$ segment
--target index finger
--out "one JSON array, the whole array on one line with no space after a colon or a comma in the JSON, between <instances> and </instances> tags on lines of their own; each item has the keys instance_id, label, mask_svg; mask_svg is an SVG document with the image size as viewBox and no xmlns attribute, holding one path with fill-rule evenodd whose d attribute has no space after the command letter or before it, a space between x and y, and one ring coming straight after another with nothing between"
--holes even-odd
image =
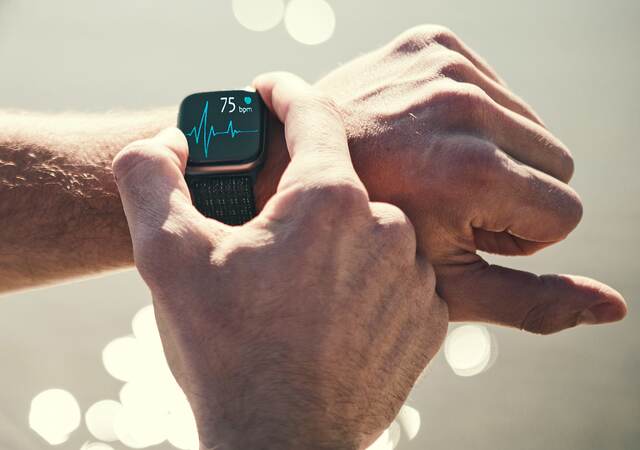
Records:
<instances>
[{"instance_id":1,"label":"index finger","mask_svg":"<svg viewBox=\"0 0 640 450\"><path fill-rule=\"evenodd\" d=\"M345 127L340 113L332 101L316 92L308 83L293 74L285 73L271 73L259 77L254 81L254 85L261 95L267 105L285 125L285 134L287 145L291 158L291 164L283 178L283 183L319 181L323 179L350 181L364 188L355 171L351 161Z\"/></svg>"}]
</instances>

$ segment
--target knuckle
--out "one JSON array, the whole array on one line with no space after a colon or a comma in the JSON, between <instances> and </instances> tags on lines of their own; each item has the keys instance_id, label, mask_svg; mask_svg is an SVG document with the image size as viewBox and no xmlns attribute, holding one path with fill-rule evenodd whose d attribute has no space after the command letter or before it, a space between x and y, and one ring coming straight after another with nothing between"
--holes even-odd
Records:
<instances>
[{"instance_id":1,"label":"knuckle","mask_svg":"<svg viewBox=\"0 0 640 450\"><path fill-rule=\"evenodd\" d=\"M400 53L411 53L418 52L435 43L440 43L440 40L446 40L445 35L449 39L454 39L455 35L450 30L445 27L438 25L426 24L428 25L420 25L409 29L401 34L393 41L392 45L395 52Z\"/></svg>"},{"instance_id":2,"label":"knuckle","mask_svg":"<svg viewBox=\"0 0 640 450\"><path fill-rule=\"evenodd\" d=\"M547 162L550 175L563 182L568 183L572 178L575 168L573 156L570 151L563 143L547 130L539 127L536 133L536 140L541 149L548 155Z\"/></svg>"},{"instance_id":3,"label":"knuckle","mask_svg":"<svg viewBox=\"0 0 640 450\"><path fill-rule=\"evenodd\" d=\"M457 97L463 104L465 106L472 108L473 110L482 109L486 107L489 97L484 90L475 84L467 83L458 83L457 92Z\"/></svg>"},{"instance_id":4,"label":"knuckle","mask_svg":"<svg viewBox=\"0 0 640 450\"><path fill-rule=\"evenodd\" d=\"M569 182L573 176L575 169L575 163L573 158L569 150L563 147L560 147L559 160L560 170L559 168L561 179L562 181Z\"/></svg>"},{"instance_id":5,"label":"knuckle","mask_svg":"<svg viewBox=\"0 0 640 450\"><path fill-rule=\"evenodd\" d=\"M445 26L439 25L430 25L428 30L429 34L431 40L440 44L448 48L456 46L459 40L456 34L449 28Z\"/></svg>"},{"instance_id":6,"label":"knuckle","mask_svg":"<svg viewBox=\"0 0 640 450\"><path fill-rule=\"evenodd\" d=\"M464 113L468 115L476 114L480 113L486 109L488 102L488 95L479 87L473 84L457 82L448 82L443 84L435 95L433 100L441 106L449 110L453 109L458 113Z\"/></svg>"},{"instance_id":7,"label":"knuckle","mask_svg":"<svg viewBox=\"0 0 640 450\"><path fill-rule=\"evenodd\" d=\"M582 219L584 211L582 202L578 194L572 189L568 187L568 191L566 195L567 199L563 205L562 211L565 216L565 221L567 224L567 230L571 230L575 229Z\"/></svg>"},{"instance_id":8,"label":"knuckle","mask_svg":"<svg viewBox=\"0 0 640 450\"><path fill-rule=\"evenodd\" d=\"M291 211L293 220L306 232L318 236L328 234L334 234L337 226L341 224L345 226L352 226L356 223L362 223L369 214L368 197L365 191L355 181L345 180L335 180L324 179L308 185L298 184L287 189L280 197L282 203L279 207L287 211Z\"/></svg>"},{"instance_id":9,"label":"knuckle","mask_svg":"<svg viewBox=\"0 0 640 450\"><path fill-rule=\"evenodd\" d=\"M511 170L511 162L508 157L495 147L480 139L475 138L471 145L466 145L465 151L459 153L454 163L447 166L447 176L451 179L467 180L465 182L476 186L476 190L491 187L504 172Z\"/></svg>"},{"instance_id":10,"label":"knuckle","mask_svg":"<svg viewBox=\"0 0 640 450\"><path fill-rule=\"evenodd\" d=\"M300 218L305 222L311 222L318 221L326 223L330 223L329 217L337 217L345 221L354 218L363 216L368 210L368 197L365 191L354 181L346 179L325 179L306 185L302 184L289 188L285 196L287 205L285 209L297 211ZM310 211L315 211L311 215Z\"/></svg>"},{"instance_id":11,"label":"knuckle","mask_svg":"<svg viewBox=\"0 0 640 450\"><path fill-rule=\"evenodd\" d=\"M545 304L538 304L528 310L520 325L520 329L526 331L536 334L546 335L551 334L555 331L551 326L548 313L549 305Z\"/></svg>"},{"instance_id":12,"label":"knuckle","mask_svg":"<svg viewBox=\"0 0 640 450\"><path fill-rule=\"evenodd\" d=\"M522 320L519 325L520 329L537 334L546 335L553 334L563 329L576 325L572 321L572 315L569 309L565 311L558 299L559 292L565 292L572 287L573 282L569 279L565 277L554 275L544 275L539 277L541 287L548 293L541 300L527 309Z\"/></svg>"},{"instance_id":13,"label":"knuckle","mask_svg":"<svg viewBox=\"0 0 640 450\"><path fill-rule=\"evenodd\" d=\"M417 246L416 233L413 225L405 213L398 207L388 204L377 204L373 210L376 226L380 232L382 246L389 249L393 249L402 254L409 254L414 258Z\"/></svg>"},{"instance_id":14,"label":"knuckle","mask_svg":"<svg viewBox=\"0 0 640 450\"><path fill-rule=\"evenodd\" d=\"M366 192L354 182L347 180L340 180L332 182L325 182L313 188L315 200L320 208L325 211L334 211L340 213L347 213L352 214L364 211L368 205L368 198Z\"/></svg>"},{"instance_id":15,"label":"knuckle","mask_svg":"<svg viewBox=\"0 0 640 450\"><path fill-rule=\"evenodd\" d=\"M472 63L463 55L454 51L449 50L445 50L440 57L440 63L437 69L438 73L443 76L458 81L463 81L474 67Z\"/></svg>"},{"instance_id":16,"label":"knuckle","mask_svg":"<svg viewBox=\"0 0 640 450\"><path fill-rule=\"evenodd\" d=\"M426 32L427 25L420 26L407 30L401 34L393 41L392 46L395 53L414 53L423 50L429 44L428 34Z\"/></svg>"},{"instance_id":17,"label":"knuckle","mask_svg":"<svg viewBox=\"0 0 640 450\"><path fill-rule=\"evenodd\" d=\"M582 201L578 195L576 193L575 198L572 210L573 224L574 222L576 227L581 221L583 217L584 213L584 207Z\"/></svg>"}]
</instances>

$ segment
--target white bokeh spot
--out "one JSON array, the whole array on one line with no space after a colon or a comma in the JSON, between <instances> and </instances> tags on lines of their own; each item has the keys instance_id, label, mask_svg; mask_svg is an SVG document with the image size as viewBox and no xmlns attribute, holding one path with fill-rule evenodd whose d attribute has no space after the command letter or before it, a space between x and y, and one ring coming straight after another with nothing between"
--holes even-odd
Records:
<instances>
[{"instance_id":1,"label":"white bokeh spot","mask_svg":"<svg viewBox=\"0 0 640 450\"><path fill-rule=\"evenodd\" d=\"M285 8L283 0L232 0L232 7L234 15L240 24L246 28L253 31L266 31L273 28L279 24L282 20Z\"/></svg>"},{"instance_id":2,"label":"white bokeh spot","mask_svg":"<svg viewBox=\"0 0 640 450\"><path fill-rule=\"evenodd\" d=\"M407 405L404 405L399 412L397 420L409 441L413 440L417 435L420 429L421 425L421 419L419 411L412 407Z\"/></svg>"},{"instance_id":3,"label":"white bokeh spot","mask_svg":"<svg viewBox=\"0 0 640 450\"><path fill-rule=\"evenodd\" d=\"M163 350L152 304L148 305L137 312L132 320L133 335L114 339L103 350L103 359L106 370L115 378L125 382L120 390L119 397L120 402L111 401L121 407L113 409L111 416L113 433L116 439L126 446L134 449L152 447L167 441L176 448L183 450L199 450L199 442L195 419L185 395L175 380L169 368ZM96 438L105 439L93 433ZM102 427L108 428L107 424L101 424Z\"/></svg>"},{"instance_id":4,"label":"white bokeh spot","mask_svg":"<svg viewBox=\"0 0 640 450\"><path fill-rule=\"evenodd\" d=\"M308 45L317 45L325 42L331 38L334 33L336 25L336 18L335 13L331 5L324 0L291 0L287 6L285 13L285 25L288 32L292 38L301 43Z\"/></svg>"},{"instance_id":5,"label":"white bokeh spot","mask_svg":"<svg viewBox=\"0 0 640 450\"><path fill-rule=\"evenodd\" d=\"M51 389L41 392L32 399L29 415L29 426L46 441L51 445L59 445L65 442L69 439L70 434L78 428L81 422L81 412L77 401L71 393L65 390L59 389Z\"/></svg>"},{"instance_id":6,"label":"white bokeh spot","mask_svg":"<svg viewBox=\"0 0 640 450\"><path fill-rule=\"evenodd\" d=\"M492 354L492 341L491 336L487 328L482 325L462 325L450 331L446 339L444 351L446 360L456 375L467 377L476 375L482 373L490 365Z\"/></svg>"},{"instance_id":7,"label":"white bokeh spot","mask_svg":"<svg viewBox=\"0 0 640 450\"><path fill-rule=\"evenodd\" d=\"M114 450L112 446L108 444L101 442L87 442L82 446L80 450Z\"/></svg>"},{"instance_id":8,"label":"white bokeh spot","mask_svg":"<svg viewBox=\"0 0 640 450\"><path fill-rule=\"evenodd\" d=\"M369 446L367 450L393 450L394 448L393 441L389 429L386 429L371 446Z\"/></svg>"},{"instance_id":9,"label":"white bokeh spot","mask_svg":"<svg viewBox=\"0 0 640 450\"><path fill-rule=\"evenodd\" d=\"M111 400L102 400L91 405L85 414L85 422L88 430L93 437L101 441L110 442L116 441L117 437L114 430L114 421L117 414L122 407L121 403Z\"/></svg>"},{"instance_id":10,"label":"white bokeh spot","mask_svg":"<svg viewBox=\"0 0 640 450\"><path fill-rule=\"evenodd\" d=\"M132 336L127 336L114 339L106 345L102 353L102 358L104 366L108 373L113 377L121 381L128 381L132 379L142 363L143 353L139 342Z\"/></svg>"}]
</instances>

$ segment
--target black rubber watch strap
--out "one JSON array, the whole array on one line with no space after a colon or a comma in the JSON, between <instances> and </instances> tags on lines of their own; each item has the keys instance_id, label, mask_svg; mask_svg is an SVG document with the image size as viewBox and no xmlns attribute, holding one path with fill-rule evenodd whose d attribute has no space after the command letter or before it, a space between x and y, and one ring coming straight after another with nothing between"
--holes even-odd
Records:
<instances>
[{"instance_id":1,"label":"black rubber watch strap","mask_svg":"<svg viewBox=\"0 0 640 450\"><path fill-rule=\"evenodd\" d=\"M229 225L242 225L255 217L256 212L253 188L254 180L250 175L227 175L223 176L213 175L186 176L194 205L204 215Z\"/></svg>"}]
</instances>

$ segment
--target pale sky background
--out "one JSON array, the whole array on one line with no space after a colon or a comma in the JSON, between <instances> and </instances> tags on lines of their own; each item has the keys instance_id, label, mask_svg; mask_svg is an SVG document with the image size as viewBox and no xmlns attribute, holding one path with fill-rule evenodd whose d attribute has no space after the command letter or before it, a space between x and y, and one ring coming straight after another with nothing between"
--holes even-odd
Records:
<instances>
[{"instance_id":1,"label":"pale sky background","mask_svg":"<svg viewBox=\"0 0 640 450\"><path fill-rule=\"evenodd\" d=\"M44 111L130 109L176 105L184 95L195 91L244 86L259 72L285 69L314 81L339 64L380 45L410 26L429 22L447 25L490 61L511 87L535 107L551 129L572 149L578 170L572 184L584 199L585 220L566 242L527 259L509 259L508 264L540 273L551 272L584 274L607 282L623 293L629 302L630 316L620 325L576 329L546 338L500 328L490 328L500 350L491 369L469 379L455 375L440 354L408 401L422 413L422 426L416 440L401 443L400 449L460 450L475 449L616 450L640 448L640 319L636 311L640 288L638 253L640 249L640 161L636 134L640 121L640 3L636 0L501 0L393 0L329 0L335 10L337 23L334 37L320 46L305 46L290 38L282 24L264 33L249 32L234 19L230 0L187 1L151 0L0 0L0 108L18 108ZM43 450L52 448L29 429L27 417L32 397L53 386L73 392L83 412L97 400L117 397L122 383L108 376L101 362L101 351L111 339L131 333L131 317L151 299L135 272L129 271L90 280L4 297L0 301L0 450ZM83 424L60 449L78 449L91 437ZM115 442L114 450L127 448ZM174 448L164 443L158 450Z\"/></svg>"}]
</instances>

